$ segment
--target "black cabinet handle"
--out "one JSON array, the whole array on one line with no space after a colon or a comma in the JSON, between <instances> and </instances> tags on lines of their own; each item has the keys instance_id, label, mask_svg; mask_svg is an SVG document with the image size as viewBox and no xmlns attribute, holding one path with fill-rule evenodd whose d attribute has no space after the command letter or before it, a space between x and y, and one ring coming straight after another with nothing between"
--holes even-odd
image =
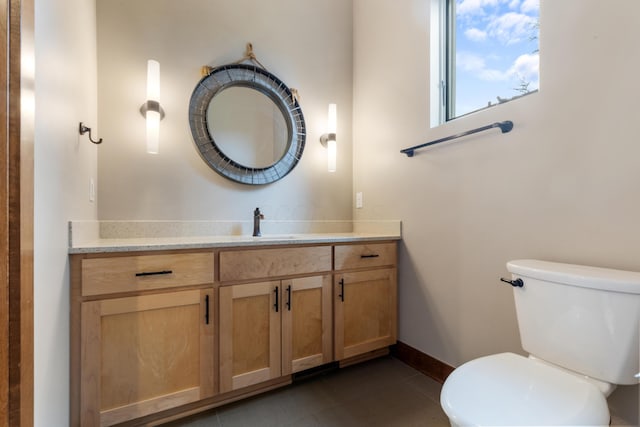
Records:
<instances>
[{"instance_id":1,"label":"black cabinet handle","mask_svg":"<svg viewBox=\"0 0 640 427\"><path fill-rule=\"evenodd\" d=\"M337 296L342 300L340 301L344 302L344 278L343 278L339 281L340 289L340 294Z\"/></svg>"},{"instance_id":2,"label":"black cabinet handle","mask_svg":"<svg viewBox=\"0 0 640 427\"><path fill-rule=\"evenodd\" d=\"M208 325L210 321L210 299L209 295L205 295L205 324L207 324Z\"/></svg>"},{"instance_id":3,"label":"black cabinet handle","mask_svg":"<svg viewBox=\"0 0 640 427\"><path fill-rule=\"evenodd\" d=\"M162 270L164 271L147 272L135 273L136 277L150 276L157 275L168 275L173 273L172 270Z\"/></svg>"},{"instance_id":4,"label":"black cabinet handle","mask_svg":"<svg viewBox=\"0 0 640 427\"><path fill-rule=\"evenodd\" d=\"M287 288L287 300L286 304L288 311L291 311L291 293L292 289L291 285L288 285Z\"/></svg>"},{"instance_id":5,"label":"black cabinet handle","mask_svg":"<svg viewBox=\"0 0 640 427\"><path fill-rule=\"evenodd\" d=\"M503 278L499 279L503 282L508 283L514 287L523 287L524 285L524 284L523 280L519 278L514 280L508 280Z\"/></svg>"},{"instance_id":6,"label":"black cabinet handle","mask_svg":"<svg viewBox=\"0 0 640 427\"><path fill-rule=\"evenodd\" d=\"M274 288L275 298L275 302L274 304L275 312L278 312L279 310L279 286L277 286Z\"/></svg>"},{"instance_id":7,"label":"black cabinet handle","mask_svg":"<svg viewBox=\"0 0 640 427\"><path fill-rule=\"evenodd\" d=\"M379 257L379 254L368 254L364 255L361 255L361 258L375 258Z\"/></svg>"}]
</instances>

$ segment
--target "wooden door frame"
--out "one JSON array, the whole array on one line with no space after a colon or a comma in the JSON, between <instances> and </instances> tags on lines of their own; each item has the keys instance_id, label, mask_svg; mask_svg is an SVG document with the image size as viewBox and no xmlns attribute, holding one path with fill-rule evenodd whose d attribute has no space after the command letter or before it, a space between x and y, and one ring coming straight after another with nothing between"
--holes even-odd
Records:
<instances>
[{"instance_id":1,"label":"wooden door frame","mask_svg":"<svg viewBox=\"0 0 640 427\"><path fill-rule=\"evenodd\" d=\"M0 22L4 28L0 32L0 59L2 63L0 67L1 93L0 117L2 121L0 128L0 202L2 212L0 227L0 426L33 426L33 163L33 103L26 105L33 100L33 70L22 69L22 52L33 53L33 0L0 0ZM25 105L28 110L24 117L22 109ZM22 90L31 91L23 94Z\"/></svg>"}]
</instances>

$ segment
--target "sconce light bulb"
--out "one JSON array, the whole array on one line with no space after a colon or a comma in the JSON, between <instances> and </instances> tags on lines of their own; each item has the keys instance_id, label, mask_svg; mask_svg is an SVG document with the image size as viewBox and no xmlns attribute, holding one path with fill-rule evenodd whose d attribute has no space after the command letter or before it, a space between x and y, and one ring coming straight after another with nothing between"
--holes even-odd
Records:
<instances>
[{"instance_id":1,"label":"sconce light bulb","mask_svg":"<svg viewBox=\"0 0 640 427\"><path fill-rule=\"evenodd\" d=\"M155 111L149 110L146 114L146 128L147 148L147 152L151 154L157 154L159 151L159 135L160 117L160 113Z\"/></svg>"},{"instance_id":2,"label":"sconce light bulb","mask_svg":"<svg viewBox=\"0 0 640 427\"><path fill-rule=\"evenodd\" d=\"M155 108L146 110L146 132L147 152L151 154L157 154L159 151L159 129L161 117L160 106L160 66L157 60L148 60L147 67L147 105L153 104L154 108L157 104L157 111Z\"/></svg>"},{"instance_id":3,"label":"sconce light bulb","mask_svg":"<svg viewBox=\"0 0 640 427\"><path fill-rule=\"evenodd\" d=\"M328 153L327 151L328 167L328 172L335 172L336 170L337 147L335 139L329 139L327 141L327 145Z\"/></svg>"},{"instance_id":4,"label":"sconce light bulb","mask_svg":"<svg viewBox=\"0 0 640 427\"><path fill-rule=\"evenodd\" d=\"M148 60L147 67L147 100L150 100L160 102L160 65L158 61L152 60Z\"/></svg>"},{"instance_id":5,"label":"sconce light bulb","mask_svg":"<svg viewBox=\"0 0 640 427\"><path fill-rule=\"evenodd\" d=\"M327 131L329 134L333 134L337 133L337 105L332 103L333 104L329 104L328 111L328 116Z\"/></svg>"}]
</instances>

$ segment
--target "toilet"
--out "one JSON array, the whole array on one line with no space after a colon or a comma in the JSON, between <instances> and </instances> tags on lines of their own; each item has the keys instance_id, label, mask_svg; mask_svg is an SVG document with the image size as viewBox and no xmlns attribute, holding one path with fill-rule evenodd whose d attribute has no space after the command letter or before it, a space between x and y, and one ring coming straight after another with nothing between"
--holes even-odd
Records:
<instances>
[{"instance_id":1,"label":"toilet","mask_svg":"<svg viewBox=\"0 0 640 427\"><path fill-rule=\"evenodd\" d=\"M535 260L518 260L507 263L507 269L511 272L516 311L522 346L528 357L510 353L496 354L472 360L458 367L445 381L441 394L441 405L453 426L609 426L610 418L606 398L617 386L638 384L640 357L640 273Z\"/></svg>"}]
</instances>

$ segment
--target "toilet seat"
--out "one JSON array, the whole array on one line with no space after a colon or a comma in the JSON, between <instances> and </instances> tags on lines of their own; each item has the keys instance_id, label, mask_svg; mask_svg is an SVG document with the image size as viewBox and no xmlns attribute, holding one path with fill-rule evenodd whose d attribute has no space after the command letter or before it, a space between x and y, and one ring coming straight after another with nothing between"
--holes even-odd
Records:
<instances>
[{"instance_id":1,"label":"toilet seat","mask_svg":"<svg viewBox=\"0 0 640 427\"><path fill-rule=\"evenodd\" d=\"M610 417L605 396L598 389L595 385L584 379L535 360L511 353L502 353L473 360L462 365L453 372L444 383L441 394L441 405L453 424L464 426L608 426Z\"/></svg>"}]
</instances>

